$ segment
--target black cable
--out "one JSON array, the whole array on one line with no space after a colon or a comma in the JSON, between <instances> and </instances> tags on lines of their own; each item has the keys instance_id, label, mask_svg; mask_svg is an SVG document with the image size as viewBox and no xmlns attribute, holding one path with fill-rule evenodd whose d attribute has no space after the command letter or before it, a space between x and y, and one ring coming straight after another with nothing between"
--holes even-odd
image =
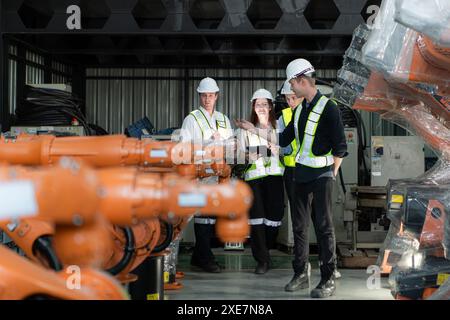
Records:
<instances>
[{"instance_id":1,"label":"black cable","mask_svg":"<svg viewBox=\"0 0 450 320\"><path fill-rule=\"evenodd\" d=\"M91 134L97 136L108 135L109 133L103 128L95 124L89 124L89 126L91 130Z\"/></svg>"},{"instance_id":2,"label":"black cable","mask_svg":"<svg viewBox=\"0 0 450 320\"><path fill-rule=\"evenodd\" d=\"M124 254L120 261L114 266L106 270L109 274L116 275L123 271L129 264L130 263L132 258L135 251L135 240L133 232L131 228L129 227L125 227L121 229L124 231L125 237L125 241Z\"/></svg>"},{"instance_id":3,"label":"black cable","mask_svg":"<svg viewBox=\"0 0 450 320\"><path fill-rule=\"evenodd\" d=\"M68 126L72 125L72 121L76 119L80 125L84 127L86 135L90 135L91 131L90 127L85 117L81 111L81 107L83 101L71 93L61 90L40 88L36 88L29 86L25 86L25 97L18 105L15 112L15 125L28 126Z\"/></svg>"},{"instance_id":4,"label":"black cable","mask_svg":"<svg viewBox=\"0 0 450 320\"><path fill-rule=\"evenodd\" d=\"M339 175L342 189L343 189L344 194L346 194L347 190L346 189L344 180L343 176L342 169L343 168L339 167Z\"/></svg>"},{"instance_id":5,"label":"black cable","mask_svg":"<svg viewBox=\"0 0 450 320\"><path fill-rule=\"evenodd\" d=\"M361 117L360 113L353 109L352 109L357 119L358 125L358 136L360 143L359 151L359 155L363 165L365 175L363 184L365 185L369 183L370 179L370 175L365 158L364 152L367 148L366 133L366 128L364 122Z\"/></svg>"},{"instance_id":6,"label":"black cable","mask_svg":"<svg viewBox=\"0 0 450 320\"><path fill-rule=\"evenodd\" d=\"M363 185L367 185L370 180L370 175L365 158L364 152L367 148L366 133L366 128L361 116L359 112L340 100L335 100L342 106L341 110L347 110L352 113L355 121L355 126L357 129L358 139L359 143L358 150L358 156L360 163L357 164L359 165L362 163L364 169L364 173L363 180L359 182Z\"/></svg>"},{"instance_id":7,"label":"black cable","mask_svg":"<svg viewBox=\"0 0 450 320\"><path fill-rule=\"evenodd\" d=\"M62 264L58 258L54 250L51 242L51 238L48 236L43 236L38 238L37 238L35 242L33 244L33 251L36 252L36 251L43 255L46 259L51 269L56 271L60 271L64 268Z\"/></svg>"},{"instance_id":8,"label":"black cable","mask_svg":"<svg viewBox=\"0 0 450 320\"><path fill-rule=\"evenodd\" d=\"M164 224L166 228L166 236L164 240L161 244L157 245L152 252L155 253L159 253L166 249L170 244L172 242L173 234L173 226L167 222L165 221L160 220L160 222Z\"/></svg>"}]
</instances>

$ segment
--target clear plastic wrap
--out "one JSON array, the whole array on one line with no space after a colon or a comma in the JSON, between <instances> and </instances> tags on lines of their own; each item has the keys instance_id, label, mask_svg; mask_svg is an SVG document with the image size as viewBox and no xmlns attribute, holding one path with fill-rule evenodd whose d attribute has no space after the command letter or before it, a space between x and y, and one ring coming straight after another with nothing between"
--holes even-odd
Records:
<instances>
[{"instance_id":1,"label":"clear plastic wrap","mask_svg":"<svg viewBox=\"0 0 450 320\"><path fill-rule=\"evenodd\" d=\"M418 33L394 21L395 11L395 0L384 0L381 5L379 12L367 41L362 50L363 54L363 63L372 69L379 71L388 76L398 70L400 65L411 63L412 59L412 50L408 49L414 44ZM408 75L398 72L396 80L408 81Z\"/></svg>"},{"instance_id":2,"label":"clear plastic wrap","mask_svg":"<svg viewBox=\"0 0 450 320\"><path fill-rule=\"evenodd\" d=\"M382 114L381 118L396 124L404 128L409 132L413 134L421 137L424 141L440 158L444 160L447 165L450 160L450 129L445 126L442 122L437 119L423 103L420 103L413 106L398 107ZM441 174L448 177L450 174L449 167L444 165L441 169L442 170Z\"/></svg>"},{"instance_id":3,"label":"clear plastic wrap","mask_svg":"<svg viewBox=\"0 0 450 320\"><path fill-rule=\"evenodd\" d=\"M450 71L450 47L442 47L438 45L429 38L425 36L421 35L417 38L417 44L420 52L424 59L429 63L433 65L438 68Z\"/></svg>"},{"instance_id":4,"label":"clear plastic wrap","mask_svg":"<svg viewBox=\"0 0 450 320\"><path fill-rule=\"evenodd\" d=\"M440 185L446 184L450 185L450 161L443 159L439 159L432 168L417 178L425 184Z\"/></svg>"},{"instance_id":5,"label":"clear plastic wrap","mask_svg":"<svg viewBox=\"0 0 450 320\"><path fill-rule=\"evenodd\" d=\"M355 102L356 98L364 92L364 89L367 85L371 72L369 69L362 64L362 55L361 50L367 39L370 33L369 29L366 24L361 24L355 29L350 46L345 52L342 68L338 71L337 78L337 83L334 88L332 96L335 99L351 107Z\"/></svg>"},{"instance_id":6,"label":"clear plastic wrap","mask_svg":"<svg viewBox=\"0 0 450 320\"><path fill-rule=\"evenodd\" d=\"M448 279L447 279L445 283L440 286L438 290L433 293L428 299L429 300L450 300L450 278Z\"/></svg>"},{"instance_id":7,"label":"clear plastic wrap","mask_svg":"<svg viewBox=\"0 0 450 320\"><path fill-rule=\"evenodd\" d=\"M381 118L397 124L410 132L423 138L426 143L441 157L445 160L450 161L450 108L448 109L433 96L413 89L403 84L387 82L381 74L373 72L370 77L367 85L364 89L364 93L358 96L355 100L352 108L381 113Z\"/></svg>"},{"instance_id":8,"label":"clear plastic wrap","mask_svg":"<svg viewBox=\"0 0 450 320\"><path fill-rule=\"evenodd\" d=\"M450 80L450 68L446 70L447 62L444 54L436 49L432 42L421 36L417 32L394 22L395 0L384 0L374 27L370 34L367 26L362 26L355 30L351 44L344 57L343 67L338 73L338 84L334 87L333 98L350 105L355 109L370 111L379 113L381 118L399 125L411 133L421 137L439 155L439 160L435 166L424 174L414 179L392 180L388 186L388 196L389 202L387 216L391 222L389 230L379 256L378 263L382 268L382 272L391 273L390 283L393 289L393 293L412 298L422 298L437 288L435 281L437 273L450 267L448 256L449 239L450 195L450 100L447 96Z\"/></svg>"},{"instance_id":9,"label":"clear plastic wrap","mask_svg":"<svg viewBox=\"0 0 450 320\"><path fill-rule=\"evenodd\" d=\"M389 282L393 289L394 297L399 292L404 292L399 295L415 298L418 292L427 287L411 287L410 278L423 276L429 273L429 268L422 269L423 261L439 261L439 268L450 268L450 262L448 253L450 226L450 185L439 185L431 184L427 185L423 182L424 176L417 179L407 179L391 181L388 186L388 218L392 221L388 233L379 255L377 263L381 268L381 273L391 273Z\"/></svg>"},{"instance_id":10,"label":"clear plastic wrap","mask_svg":"<svg viewBox=\"0 0 450 320\"><path fill-rule=\"evenodd\" d=\"M425 59L419 46L420 40L419 33L398 23L394 20L396 7L395 0L385 0L382 4L374 25L373 30L370 34L367 41L362 50L363 54L362 59L363 63L371 69L382 73L385 78L389 81L394 81L407 84L414 88L432 94L448 95L450 88L450 79L447 70L438 67L433 63ZM440 57L445 59L445 55L439 55Z\"/></svg>"},{"instance_id":11,"label":"clear plastic wrap","mask_svg":"<svg viewBox=\"0 0 450 320\"><path fill-rule=\"evenodd\" d=\"M405 253L402 259L403 264L399 264L395 267L393 269L389 277L389 281L392 285L392 293L395 298L417 299L424 299L436 292L442 284L441 282L442 276L450 272L450 265L446 259L424 255L420 252L413 252Z\"/></svg>"},{"instance_id":12,"label":"clear plastic wrap","mask_svg":"<svg viewBox=\"0 0 450 320\"><path fill-rule=\"evenodd\" d=\"M172 283L176 282L176 274L177 270L176 267L178 260L178 256L180 240L180 236L178 238L171 242L167 249L169 252L169 254L165 256L164 261L164 273L168 275L168 278L165 279L165 282Z\"/></svg>"},{"instance_id":13,"label":"clear plastic wrap","mask_svg":"<svg viewBox=\"0 0 450 320\"><path fill-rule=\"evenodd\" d=\"M448 217L447 220L447 222L445 226L444 233L443 241L444 255L447 260L450 260L450 217Z\"/></svg>"},{"instance_id":14,"label":"clear plastic wrap","mask_svg":"<svg viewBox=\"0 0 450 320\"><path fill-rule=\"evenodd\" d=\"M397 0L396 3L395 20L399 23L426 35L430 37L440 45L450 47L450 1L446 0Z\"/></svg>"}]
</instances>

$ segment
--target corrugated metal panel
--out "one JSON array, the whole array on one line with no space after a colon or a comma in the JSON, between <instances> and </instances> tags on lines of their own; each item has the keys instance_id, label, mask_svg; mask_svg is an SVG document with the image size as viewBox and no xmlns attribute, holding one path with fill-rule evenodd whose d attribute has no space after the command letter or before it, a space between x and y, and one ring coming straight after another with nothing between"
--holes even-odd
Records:
<instances>
[{"instance_id":1,"label":"corrugated metal panel","mask_svg":"<svg viewBox=\"0 0 450 320\"><path fill-rule=\"evenodd\" d=\"M158 129L179 126L182 120L183 106L182 94L183 81L175 79L156 80L144 79L128 80L110 79L87 79L86 101L88 121L101 126L111 133L123 133L127 126L145 116L149 118ZM181 77L183 71L179 69L89 69L86 76L119 77Z\"/></svg>"},{"instance_id":2,"label":"corrugated metal panel","mask_svg":"<svg viewBox=\"0 0 450 320\"><path fill-rule=\"evenodd\" d=\"M43 83L44 81L44 70L35 66L27 65L26 68L26 74L25 78L27 84L36 84ZM33 52L27 51L26 52L26 59L29 61L40 65L44 65L44 57L40 55Z\"/></svg>"},{"instance_id":3,"label":"corrugated metal panel","mask_svg":"<svg viewBox=\"0 0 450 320\"><path fill-rule=\"evenodd\" d=\"M26 83L29 84L39 84L44 82L44 70L36 67L26 65Z\"/></svg>"},{"instance_id":4,"label":"corrugated metal panel","mask_svg":"<svg viewBox=\"0 0 450 320\"><path fill-rule=\"evenodd\" d=\"M87 69L87 76L116 77L180 77L176 79L153 80L145 79L127 80L113 79L87 79L86 98L87 113L89 121L98 124L111 133L121 133L126 126L146 115L158 129L181 126L183 120L184 96L183 98L184 83L183 78L185 70L179 69ZM265 88L275 94L276 90L282 85L282 81L270 80L258 80L258 78L284 78L284 69L268 70L242 69L190 69L189 73L188 90L188 99L191 111L199 106L199 98L196 89L200 78L208 76L217 78L221 92L217 109L232 118L248 118L250 114L250 105L249 101L254 91L259 88ZM251 80L242 80L238 78L246 78Z\"/></svg>"},{"instance_id":5,"label":"corrugated metal panel","mask_svg":"<svg viewBox=\"0 0 450 320\"><path fill-rule=\"evenodd\" d=\"M17 55L17 50L18 50L16 45L10 45L9 48L9 54L16 55Z\"/></svg>"},{"instance_id":6,"label":"corrugated metal panel","mask_svg":"<svg viewBox=\"0 0 450 320\"><path fill-rule=\"evenodd\" d=\"M116 77L179 77L179 79L160 80L138 79L87 79L86 98L87 114L90 122L95 123L103 127L111 133L122 133L125 127L144 116L148 117L158 129L181 126L184 112L183 82L184 70L180 69L87 69L87 76ZM241 118L248 119L251 111L249 101L255 89L264 88L275 94L277 90L282 85L285 74L285 69L189 69L188 74L188 98L190 110L196 109L199 105L199 97L196 92L196 88L200 79L207 76L216 78L221 91L217 107L219 111L223 112L231 119ZM366 139L369 146L371 135L387 135L404 134L396 130L394 124L381 119L377 113L361 112L366 128ZM336 78L336 70L317 70L317 77L331 79Z\"/></svg>"},{"instance_id":7,"label":"corrugated metal panel","mask_svg":"<svg viewBox=\"0 0 450 320\"><path fill-rule=\"evenodd\" d=\"M9 110L10 114L15 112L16 104L17 89L16 85L17 79L17 63L15 60L9 59L8 62L9 66L8 85L8 94Z\"/></svg>"},{"instance_id":8,"label":"corrugated metal panel","mask_svg":"<svg viewBox=\"0 0 450 320\"><path fill-rule=\"evenodd\" d=\"M43 56L38 54L34 52L28 51L26 51L26 60L33 62L37 64L44 65L44 58Z\"/></svg>"},{"instance_id":9,"label":"corrugated metal panel","mask_svg":"<svg viewBox=\"0 0 450 320\"><path fill-rule=\"evenodd\" d=\"M14 114L16 106L17 86L17 61L16 61L12 59L8 59L8 96L9 112ZM8 52L12 55L17 55L17 50L18 50L16 45L9 45Z\"/></svg>"},{"instance_id":10,"label":"corrugated metal panel","mask_svg":"<svg viewBox=\"0 0 450 320\"><path fill-rule=\"evenodd\" d=\"M56 61L52 61L52 69L53 69L62 73L71 74L72 72L72 68L68 65ZM70 80L67 76L57 73L52 73L52 83L59 83L66 84L70 82Z\"/></svg>"},{"instance_id":11,"label":"corrugated metal panel","mask_svg":"<svg viewBox=\"0 0 450 320\"><path fill-rule=\"evenodd\" d=\"M33 64L43 65L44 65L44 57L31 51L26 51L26 60L33 63L32 65L26 65L25 70L26 73L25 78L26 83L44 83L44 69ZM8 90L9 112L14 113L16 108L17 86L17 68L18 62L14 59L8 59ZM60 72L71 74L72 70L71 66L57 62L52 62L52 68ZM59 74L52 73L52 83L67 83L71 81L69 77ZM10 45L8 52L12 55L17 56L18 52L18 47L15 45Z\"/></svg>"}]
</instances>

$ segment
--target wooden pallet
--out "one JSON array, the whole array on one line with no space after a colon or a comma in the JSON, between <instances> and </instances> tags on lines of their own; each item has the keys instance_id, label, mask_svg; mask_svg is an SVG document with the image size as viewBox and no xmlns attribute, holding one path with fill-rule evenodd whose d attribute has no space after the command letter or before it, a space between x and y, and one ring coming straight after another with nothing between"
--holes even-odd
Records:
<instances>
[{"instance_id":1,"label":"wooden pallet","mask_svg":"<svg viewBox=\"0 0 450 320\"><path fill-rule=\"evenodd\" d=\"M349 268L353 269L366 268L372 265L376 264L378 256L378 251L371 249L365 249L351 250L347 247L343 246L338 246L339 264L340 268Z\"/></svg>"}]
</instances>

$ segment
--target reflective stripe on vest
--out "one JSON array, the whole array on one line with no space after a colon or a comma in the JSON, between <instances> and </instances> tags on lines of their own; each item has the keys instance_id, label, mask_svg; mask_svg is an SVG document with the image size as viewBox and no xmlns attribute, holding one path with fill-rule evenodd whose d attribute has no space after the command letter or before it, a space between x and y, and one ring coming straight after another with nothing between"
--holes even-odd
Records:
<instances>
[{"instance_id":1,"label":"reflective stripe on vest","mask_svg":"<svg viewBox=\"0 0 450 320\"><path fill-rule=\"evenodd\" d=\"M199 224L206 224L206 225L210 224L214 224L216 223L216 219L208 218L202 218L194 217L194 223Z\"/></svg>"},{"instance_id":2,"label":"reflective stripe on vest","mask_svg":"<svg viewBox=\"0 0 450 320\"><path fill-rule=\"evenodd\" d=\"M218 131L221 137L225 139L229 137L229 133L227 128L225 115L221 114L222 116L222 121L216 120L216 128L211 127L210 123L207 119L205 114L200 110L198 109L191 112L190 114L193 116L200 128L202 133L202 137L206 140L210 139L215 131Z\"/></svg>"},{"instance_id":3,"label":"reflective stripe on vest","mask_svg":"<svg viewBox=\"0 0 450 320\"><path fill-rule=\"evenodd\" d=\"M280 161L278 157L271 157L268 163L264 162L264 157L260 157L246 170L244 178L246 182L247 181L253 180L265 177L269 175L283 175L284 171L284 168ZM249 141L249 147L255 147L267 144L267 140L263 143L261 138L257 135L247 132L247 136Z\"/></svg>"},{"instance_id":4,"label":"reflective stripe on vest","mask_svg":"<svg viewBox=\"0 0 450 320\"><path fill-rule=\"evenodd\" d=\"M246 182L247 181L253 180L267 176L265 165L263 157L259 157L254 163L252 163L250 167L246 170L244 178ZM261 140L259 136L251 133L247 132L247 136L249 141L249 146L251 147L255 147L261 145Z\"/></svg>"},{"instance_id":5,"label":"reflective stripe on vest","mask_svg":"<svg viewBox=\"0 0 450 320\"><path fill-rule=\"evenodd\" d=\"M293 140L290 145L292 149L292 152L288 155L284 155L283 159L285 166L291 167L295 167L295 158L297 151L297 141ZM293 113L292 109L289 107L282 110L282 117L284 124L286 128L290 122L291 122Z\"/></svg>"},{"instance_id":6,"label":"reflective stripe on vest","mask_svg":"<svg viewBox=\"0 0 450 320\"><path fill-rule=\"evenodd\" d=\"M324 96L322 96L313 108L308 117L303 136L303 141L300 146L300 135L298 125L299 120L302 109L302 107L297 107L294 117L294 129L297 143L300 147L295 159L297 163L313 168L321 168L329 166L334 163L334 159L331 153L331 149L326 155L320 156L313 155L312 149L318 124L322 114L329 99Z\"/></svg>"},{"instance_id":7,"label":"reflective stripe on vest","mask_svg":"<svg viewBox=\"0 0 450 320\"><path fill-rule=\"evenodd\" d=\"M256 218L254 219L249 219L248 222L249 225L264 225L272 227L278 227L282 225L282 221L275 221L264 218Z\"/></svg>"}]
</instances>

